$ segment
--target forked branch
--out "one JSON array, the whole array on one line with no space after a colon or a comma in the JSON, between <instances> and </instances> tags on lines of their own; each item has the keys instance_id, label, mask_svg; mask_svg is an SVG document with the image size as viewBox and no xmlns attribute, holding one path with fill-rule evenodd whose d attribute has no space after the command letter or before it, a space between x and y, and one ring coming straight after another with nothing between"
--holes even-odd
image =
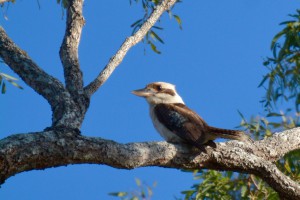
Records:
<instances>
[{"instance_id":1,"label":"forked branch","mask_svg":"<svg viewBox=\"0 0 300 200\"><path fill-rule=\"evenodd\" d=\"M21 77L24 82L32 88L39 94L43 96L50 104L52 107L58 102L54 99L57 95L61 95L65 90L63 85L60 81L48 74L44 71L28 56L26 52L21 49L9 38L4 29L0 25L0 56L7 65L17 74Z\"/></svg>"},{"instance_id":2,"label":"forked branch","mask_svg":"<svg viewBox=\"0 0 300 200\"><path fill-rule=\"evenodd\" d=\"M67 13L66 26L65 35L59 52L61 61L63 66L66 86L67 89L70 93L72 95L82 94L83 86L83 80L82 73L80 69L78 54L78 48L81 36L82 29L85 22L82 14L83 4L83 0L69 0L69 3L66 9Z\"/></svg>"},{"instance_id":3,"label":"forked branch","mask_svg":"<svg viewBox=\"0 0 300 200\"><path fill-rule=\"evenodd\" d=\"M90 96L98 90L98 88L102 86L110 76L113 72L119 65L131 47L132 47L142 40L143 38L151 28L165 11L170 9L176 2L176 0L163 0L153 11L151 15L149 17L140 28L140 29L131 36L126 39L119 49L115 55L111 57L108 63L105 67L100 73L95 80L85 87L85 91L88 96Z\"/></svg>"}]
</instances>

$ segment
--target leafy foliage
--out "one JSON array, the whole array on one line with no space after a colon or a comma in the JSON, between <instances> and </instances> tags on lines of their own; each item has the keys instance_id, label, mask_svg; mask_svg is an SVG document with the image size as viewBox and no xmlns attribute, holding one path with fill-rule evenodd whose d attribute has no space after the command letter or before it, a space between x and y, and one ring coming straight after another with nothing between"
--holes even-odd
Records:
<instances>
[{"instance_id":1,"label":"leafy foliage","mask_svg":"<svg viewBox=\"0 0 300 200\"><path fill-rule=\"evenodd\" d=\"M279 25L283 25L286 27L275 36L272 41L271 45L271 49L273 52L273 57L267 58L263 65L270 71L264 77L262 81L258 86L263 86L268 80L268 84L266 88L266 95L262 102L265 102L265 107L269 109L272 105L276 105L279 99L282 99L286 101L291 100L295 101L295 108L299 113L300 95L300 30L300 10L297 10L297 13L293 15L288 15L294 19L292 20L283 22Z\"/></svg>"},{"instance_id":2,"label":"leafy foliage","mask_svg":"<svg viewBox=\"0 0 300 200\"><path fill-rule=\"evenodd\" d=\"M297 14L290 16L296 20L280 23L286 27L276 35L271 42L271 48L273 52L273 58L269 58L263 63L269 71L258 86L262 87L268 81L266 89L266 95L263 100L266 113L265 117L258 116L252 117L248 122L240 111L239 113L242 119L240 127L251 133L255 139L261 139L272 136L272 132L276 131L280 131L300 126L299 112L300 94L300 34L300 10L297 10ZM193 185L191 190L181 192L185 195L185 200L196 199L259 199L266 199L271 200L279 198L276 192L259 178L253 175L243 174L228 172L218 172L210 170L206 170L198 172L195 178L200 180L200 183ZM289 153L276 163L278 168L285 174L294 180L300 182L300 150ZM278 110L275 105L282 103L281 98L286 103L294 102L295 108L287 108L285 112Z\"/></svg>"},{"instance_id":3,"label":"leafy foliage","mask_svg":"<svg viewBox=\"0 0 300 200\"><path fill-rule=\"evenodd\" d=\"M142 6L144 10L144 16L133 23L131 26L133 29L132 34L134 34L146 21L155 8L161 1L157 0L140 0L142 1L136 0L129 0L131 5L133 1L137 3L141 2ZM157 48L155 44L156 40L157 41L161 43L164 44L164 43L163 39L159 36L158 31L163 30L163 28L159 26L153 26L148 32L145 37L142 41L143 43L148 44L155 53L159 54L161 53ZM174 17L178 24L180 29L182 29L182 22L179 16L174 14L173 15L170 9L168 13L171 19ZM176 2L180 2L179 0Z\"/></svg>"},{"instance_id":4,"label":"leafy foliage","mask_svg":"<svg viewBox=\"0 0 300 200\"><path fill-rule=\"evenodd\" d=\"M153 194L153 189L156 185L156 183L153 183L152 186L149 186L142 182L141 181L140 179L136 178L135 181L137 186L138 186L137 190L135 190L131 192L117 192L109 193L109 195L113 196L118 197L122 200L150 200Z\"/></svg>"},{"instance_id":5,"label":"leafy foliage","mask_svg":"<svg viewBox=\"0 0 300 200\"><path fill-rule=\"evenodd\" d=\"M194 178L199 180L200 183L194 184L190 190L184 191L181 193L185 195L184 199L187 200L216 199L222 199L226 200L235 199L249 199L254 200L261 199L274 200L279 198L276 192L259 178L253 175L230 172L219 172L212 170L202 170L197 172ZM248 122L241 113L242 121L240 127L242 127L249 131L257 139L262 139L265 137L269 137L273 134L270 131L288 129L299 126L299 116L293 117L287 117L286 113L270 113L265 117L259 117L251 118L249 122ZM292 179L296 181L300 182L300 151L294 151L286 155L276 163L278 168ZM276 122L270 122L269 118L273 120L276 118L281 118Z\"/></svg>"},{"instance_id":6,"label":"leafy foliage","mask_svg":"<svg viewBox=\"0 0 300 200\"><path fill-rule=\"evenodd\" d=\"M160 4L162 2L159 0L129 0L131 6L135 1L136 4L141 3L142 7L144 11L144 14L142 18L137 20L133 23L131 24L131 28L133 28L132 34L133 34L143 25L154 10L156 6ZM164 43L163 39L159 36L158 31L163 30L163 28L159 26L153 26L148 32L144 38L143 38L142 42L150 46L151 50L158 54L161 54L161 51L159 51L155 43L157 41L161 43L161 44L165 44ZM182 21L180 17L178 15L172 14L171 10L169 10L168 13L171 19L174 18L178 24L180 29L182 29ZM64 9L68 6L68 0L57 0L57 3L61 5L63 9ZM64 10L63 10L61 15L64 15ZM177 3L182 1L178 0L177 1Z\"/></svg>"},{"instance_id":7,"label":"leafy foliage","mask_svg":"<svg viewBox=\"0 0 300 200\"><path fill-rule=\"evenodd\" d=\"M264 76L259 86L266 88L266 94L262 101L264 103L266 114L264 117L259 116L246 120L244 116L240 113L242 120L240 126L250 133L257 139L261 139L271 136L273 132L300 126L299 113L300 105L300 10L297 10L295 15L288 15L293 19L281 23L284 27L279 33L275 35L271 43L272 57L267 57L263 65L268 69L268 73ZM253 175L230 172L221 172L210 170L203 170L194 172L194 178L200 181L189 189L182 192L185 200L198 199L266 199L270 200L279 199L276 192L259 178ZM300 150L289 153L276 163L278 168L292 179L296 181L300 182ZM155 185L149 186L136 179L137 189L131 192L120 192L110 193L110 195L115 196L123 200L151 199ZM134 34L138 30L161 1L159 0L130 0L130 4L134 3L141 3L144 11L144 16L136 21L131 25ZM142 41L149 45L154 52L160 54L155 44L156 40L164 45L163 39L159 35L159 31L164 29L159 26L153 26ZM16 83L17 79L4 73L0 73L0 85L1 93L6 93L6 82L10 82L13 85L21 89L23 88ZM293 102L294 108L287 108L285 112L281 111L277 109L278 104L285 102ZM168 13L170 18L174 18L179 25L182 30L182 22L179 16L174 14L169 9ZM68 5L68 0L57 0L64 10ZM9 2L15 2L15 0Z\"/></svg>"},{"instance_id":8,"label":"leafy foliage","mask_svg":"<svg viewBox=\"0 0 300 200\"><path fill-rule=\"evenodd\" d=\"M0 72L0 86L1 92L2 94L6 93L6 82L8 82L12 84L14 86L20 89L23 89L23 87L22 87L18 84L16 82L18 79L11 76L7 74L3 73ZM0 62L0 63L4 63L1 59Z\"/></svg>"},{"instance_id":9,"label":"leafy foliage","mask_svg":"<svg viewBox=\"0 0 300 200\"><path fill-rule=\"evenodd\" d=\"M278 199L277 193L269 187L266 187L266 184L260 179L252 175L242 174L230 172L219 172L212 170L203 170L194 174L194 178L201 180L201 183L193 185L191 190L184 191L181 193L185 195L185 200L196 199L196 200L205 199L223 200L240 199L267 199L269 200Z\"/></svg>"},{"instance_id":10,"label":"leafy foliage","mask_svg":"<svg viewBox=\"0 0 300 200\"><path fill-rule=\"evenodd\" d=\"M248 121L246 120L244 116L240 113L240 115L242 119L241 123L239 127L242 127L247 131L256 139L265 139L263 138L272 136L272 132L285 130L297 127L300 125L300 118L299 114L291 114L291 109L287 109L287 112L285 113L282 111L278 112L280 113L274 112L270 112L265 116L267 117L256 116L258 117L253 117Z\"/></svg>"},{"instance_id":11,"label":"leafy foliage","mask_svg":"<svg viewBox=\"0 0 300 200\"><path fill-rule=\"evenodd\" d=\"M1 92L3 95L6 91L6 85L5 81L7 81L13 85L14 86L20 89L23 89L20 85L15 82L15 81L19 80L9 75L4 73L0 73L0 84Z\"/></svg>"},{"instance_id":12,"label":"leafy foliage","mask_svg":"<svg viewBox=\"0 0 300 200\"><path fill-rule=\"evenodd\" d=\"M192 186L192 190L183 191L182 194L186 195L185 196L185 200L192 199L203 199L207 198L212 199L231 199L231 197L229 193L227 193L228 190L231 191L238 189L236 188L237 184L236 183L230 180L230 174L227 174L227 176L223 176L223 174L219 172L212 170L202 170L195 173L194 174L194 179L203 181L199 184L195 184Z\"/></svg>"},{"instance_id":13,"label":"leafy foliage","mask_svg":"<svg viewBox=\"0 0 300 200\"><path fill-rule=\"evenodd\" d=\"M2 8L1 11L4 19L7 20L8 20L7 11L9 7L10 3L14 3L17 1L15 0L10 0L10 1L2 3L0 3L0 7Z\"/></svg>"},{"instance_id":14,"label":"leafy foliage","mask_svg":"<svg viewBox=\"0 0 300 200\"><path fill-rule=\"evenodd\" d=\"M269 71L263 78L258 87L262 87L268 82L266 89L266 95L262 101L266 109L265 116L261 116L253 117L247 120L240 111L239 113L242 119L239 127L250 133L256 139L262 139L272 136L273 131L280 131L300 126L300 115L299 111L300 95L300 35L300 10L297 10L297 14L290 16L296 20L280 23L286 27L274 37L271 44L271 48L273 52L273 58L268 58L263 64ZM195 184L188 190L182 191L185 200L194 200L211 199L215 200L248 199L255 200L259 199L274 200L279 199L278 194L262 180L254 175L248 174L244 174L233 172L220 172L212 170L193 171L194 178L200 182ZM286 155L276 163L277 167L285 174L295 181L300 182L300 150L291 152ZM286 105L294 104L296 107L288 108L284 112L277 108L280 103L290 103ZM131 26L135 27L144 22L140 19ZM154 35L151 36L162 42L160 38L159 39ZM180 25L181 21L174 16ZM157 46L153 46L155 52Z\"/></svg>"},{"instance_id":15,"label":"leafy foliage","mask_svg":"<svg viewBox=\"0 0 300 200\"><path fill-rule=\"evenodd\" d=\"M57 0L58 5L59 4L64 8L66 8L67 7L69 2L67 1L69 0Z\"/></svg>"},{"instance_id":16,"label":"leafy foliage","mask_svg":"<svg viewBox=\"0 0 300 200\"><path fill-rule=\"evenodd\" d=\"M157 5L161 3L161 1L159 0L129 0L131 6L133 2L137 3L141 3L142 7L144 11L144 16L133 23L131 26L133 29L132 34L133 34L145 23L147 19L154 10ZM155 43L156 42L158 41L159 43L164 44L164 43L163 39L159 35L158 31L163 30L163 28L159 26L153 26L148 32L142 41L145 44L149 45L152 51L158 54L161 54L161 51L159 51ZM70 1L66 0L56 0L57 4L61 5L62 11L62 18L63 18L65 14L65 10L68 6ZM181 18L177 15L172 13L170 9L168 12L170 19L174 18L178 24L180 29L182 30L182 22ZM8 19L5 13L4 15L5 19ZM40 8L40 4L38 0L37 2ZM0 4L0 6L4 7L4 4ZM177 0L177 3L182 2L179 0ZM14 0L10 1L14 3L16 1ZM8 6L8 4L5 5Z\"/></svg>"}]
</instances>

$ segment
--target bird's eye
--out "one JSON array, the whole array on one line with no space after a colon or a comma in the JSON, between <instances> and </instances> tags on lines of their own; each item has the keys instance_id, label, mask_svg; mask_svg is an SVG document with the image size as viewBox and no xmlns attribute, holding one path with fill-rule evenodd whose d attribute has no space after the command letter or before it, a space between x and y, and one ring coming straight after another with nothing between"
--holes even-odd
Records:
<instances>
[{"instance_id":1,"label":"bird's eye","mask_svg":"<svg viewBox=\"0 0 300 200\"><path fill-rule=\"evenodd\" d=\"M162 90L162 86L160 84L158 87L157 85L157 90L160 91Z\"/></svg>"}]
</instances>

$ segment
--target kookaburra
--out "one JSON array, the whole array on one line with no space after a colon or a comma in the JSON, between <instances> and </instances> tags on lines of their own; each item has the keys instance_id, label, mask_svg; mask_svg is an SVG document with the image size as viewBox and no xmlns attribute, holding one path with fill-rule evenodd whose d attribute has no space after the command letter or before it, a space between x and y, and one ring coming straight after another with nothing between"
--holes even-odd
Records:
<instances>
[{"instance_id":1,"label":"kookaburra","mask_svg":"<svg viewBox=\"0 0 300 200\"><path fill-rule=\"evenodd\" d=\"M202 150L204 144L217 138L222 138L239 140L244 141L248 140L249 138L244 132L236 130L221 129L209 126L197 113L187 107L182 99L177 93L173 84L162 82L155 82L147 85L145 88L132 91L132 93L138 96L143 97L146 99L150 107L150 114L154 127L167 142L176 143L188 143Z\"/></svg>"}]
</instances>

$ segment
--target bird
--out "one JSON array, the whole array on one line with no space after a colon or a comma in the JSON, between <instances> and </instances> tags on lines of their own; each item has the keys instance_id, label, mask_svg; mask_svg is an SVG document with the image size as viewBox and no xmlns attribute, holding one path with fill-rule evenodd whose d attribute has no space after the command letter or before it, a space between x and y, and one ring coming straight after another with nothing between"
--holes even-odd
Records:
<instances>
[{"instance_id":1,"label":"bird","mask_svg":"<svg viewBox=\"0 0 300 200\"><path fill-rule=\"evenodd\" d=\"M146 85L146 87L142 89L133 90L132 93L137 96L145 98L149 105L152 122L155 128L166 141L170 143L183 143L191 145L199 149L203 150L203 145L208 144L218 138L222 138L243 141L247 141L251 138L242 131L218 128L210 126L194 111L187 107L181 97L177 92L173 84L165 82L154 82Z\"/></svg>"}]
</instances>

